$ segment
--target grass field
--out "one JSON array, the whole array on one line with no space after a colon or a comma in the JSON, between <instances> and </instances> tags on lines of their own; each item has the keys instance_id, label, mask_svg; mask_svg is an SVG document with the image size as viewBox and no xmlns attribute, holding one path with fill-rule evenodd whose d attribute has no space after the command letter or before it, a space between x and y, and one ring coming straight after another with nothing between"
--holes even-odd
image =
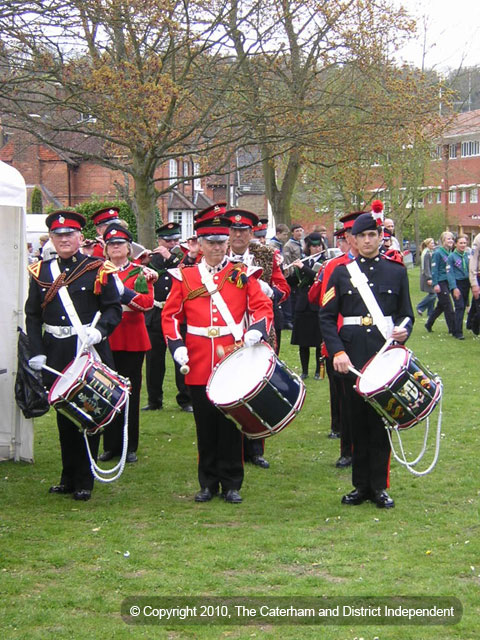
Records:
<instances>
[{"instance_id":1,"label":"grass field","mask_svg":"<svg viewBox=\"0 0 480 640\"><path fill-rule=\"evenodd\" d=\"M174 400L171 365L169 369L166 405L162 412L143 414L138 464L128 466L120 480L112 485L97 484L91 502L77 503L67 496L48 495L48 487L59 480L60 456L53 410L35 423L35 465L5 462L0 466L1 536L0 579L3 638L9 639L176 638L311 638L349 640L356 638L389 640L448 639L472 640L480 636L479 473L479 342L468 331L463 343L448 336L443 318L436 322L432 335L424 330L424 319L417 319L409 345L420 360L442 376L444 384L442 440L439 462L431 475L417 479L393 461L390 493L397 503L395 509L381 511L369 502L353 508L339 504L341 496L351 489L350 470L335 470L339 441L328 439L329 425L328 382L308 378L306 404L298 417L286 430L266 442L266 456L272 465L269 471L247 466L241 505L229 505L217 498L207 504L195 504L192 497L197 489L195 432L192 416L179 411ZM458 624L441 626L320 625L314 626L277 624L208 626L175 624L163 625L126 625L121 616L121 601L131 596L159 597L215 596L237 598L246 596L285 597L287 602L309 597L455 596L463 605L463 618ZM298 357L286 331L283 336L282 358L298 371ZM424 429L418 426L404 434L412 456L419 452ZM413 302L419 301L418 270L410 271Z\"/></svg>"}]
</instances>

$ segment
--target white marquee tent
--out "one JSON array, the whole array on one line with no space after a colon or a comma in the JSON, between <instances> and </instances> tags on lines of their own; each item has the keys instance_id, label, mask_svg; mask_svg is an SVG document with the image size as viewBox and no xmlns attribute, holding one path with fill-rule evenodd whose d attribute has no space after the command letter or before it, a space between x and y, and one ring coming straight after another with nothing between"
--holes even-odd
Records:
<instances>
[{"instance_id":1,"label":"white marquee tent","mask_svg":"<svg viewBox=\"0 0 480 640\"><path fill-rule=\"evenodd\" d=\"M0 459L9 459L33 461L33 421L25 419L15 401L14 388L17 364L17 326L24 328L24 305L28 283L26 237L26 188L24 179L16 169L0 161L0 253L2 257L3 273L1 288L3 292L0 309Z\"/></svg>"}]
</instances>

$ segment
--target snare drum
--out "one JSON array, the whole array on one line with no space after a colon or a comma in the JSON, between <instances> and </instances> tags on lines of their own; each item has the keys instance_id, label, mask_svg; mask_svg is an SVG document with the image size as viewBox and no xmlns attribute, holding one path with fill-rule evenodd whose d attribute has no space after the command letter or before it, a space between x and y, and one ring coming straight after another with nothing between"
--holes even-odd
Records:
<instances>
[{"instance_id":1,"label":"snare drum","mask_svg":"<svg viewBox=\"0 0 480 640\"><path fill-rule=\"evenodd\" d=\"M250 347L242 347L232 352L218 363L211 374L207 386L207 395L212 403L235 420L242 432L251 439L263 438L276 434L288 425L295 417L302 407L305 396L305 387L300 378L278 359L273 349L266 342Z\"/></svg>"},{"instance_id":2,"label":"snare drum","mask_svg":"<svg viewBox=\"0 0 480 640\"><path fill-rule=\"evenodd\" d=\"M94 359L91 353L85 353L68 365L52 386L48 398L50 405L68 418L82 430L86 431L88 435L92 435L104 429L115 417L121 410L125 403L130 389L130 384L129 380L120 376L103 363Z\"/></svg>"},{"instance_id":3,"label":"snare drum","mask_svg":"<svg viewBox=\"0 0 480 640\"><path fill-rule=\"evenodd\" d=\"M432 373L422 365L410 350L400 344L390 347L380 354L373 357L363 368L354 388L391 426L401 429L410 428L428 416L434 409L442 394L442 384L440 378Z\"/></svg>"}]
</instances>

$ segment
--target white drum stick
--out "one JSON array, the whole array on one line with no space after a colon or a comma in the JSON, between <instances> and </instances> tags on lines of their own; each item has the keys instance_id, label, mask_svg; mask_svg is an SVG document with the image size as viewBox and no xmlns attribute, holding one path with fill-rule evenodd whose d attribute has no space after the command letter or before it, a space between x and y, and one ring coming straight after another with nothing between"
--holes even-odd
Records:
<instances>
[{"instance_id":1,"label":"white drum stick","mask_svg":"<svg viewBox=\"0 0 480 640\"><path fill-rule=\"evenodd\" d=\"M395 340L391 337L386 340L384 344L376 355L376 357L380 356L394 341ZM410 318L406 317L400 324L397 328L401 329L405 328Z\"/></svg>"},{"instance_id":2,"label":"white drum stick","mask_svg":"<svg viewBox=\"0 0 480 640\"><path fill-rule=\"evenodd\" d=\"M42 369L44 369L56 375L57 376L63 376L63 374L55 369L48 366L49 365L44 364L43 366L42 364Z\"/></svg>"},{"instance_id":3,"label":"white drum stick","mask_svg":"<svg viewBox=\"0 0 480 640\"><path fill-rule=\"evenodd\" d=\"M86 342L86 340L82 342L80 347L77 352L76 356L73 362L74 365L77 362L79 358L82 354L85 348ZM97 311L90 325L91 328L95 328L96 324L97 324L101 316L101 312Z\"/></svg>"}]
</instances>

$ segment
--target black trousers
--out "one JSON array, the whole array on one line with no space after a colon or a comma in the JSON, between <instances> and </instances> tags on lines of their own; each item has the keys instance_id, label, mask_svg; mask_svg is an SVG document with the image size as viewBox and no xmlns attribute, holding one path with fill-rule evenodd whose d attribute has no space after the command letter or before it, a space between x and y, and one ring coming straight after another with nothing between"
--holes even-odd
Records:
<instances>
[{"instance_id":1,"label":"black trousers","mask_svg":"<svg viewBox=\"0 0 480 640\"><path fill-rule=\"evenodd\" d=\"M242 485L244 474L242 444L242 435L233 421L228 418L208 400L205 386L193 385L188 387L192 401L197 434L198 460L198 480L201 488L209 488L213 494L217 492L220 486L225 492L231 489L239 490Z\"/></svg>"},{"instance_id":2,"label":"black trousers","mask_svg":"<svg viewBox=\"0 0 480 640\"><path fill-rule=\"evenodd\" d=\"M59 412L57 412L57 423L59 434L62 462L62 471L60 480L60 484L65 485L68 489L73 491L88 490L92 491L94 483L94 477L91 471L90 463L83 434L79 430L77 426ZM87 436L92 456L96 462L99 447L100 435Z\"/></svg>"},{"instance_id":3,"label":"black trousers","mask_svg":"<svg viewBox=\"0 0 480 640\"><path fill-rule=\"evenodd\" d=\"M138 448L139 436L139 427L140 395L142 380L142 368L145 355L143 351L138 352L134 351L130 352L126 351L112 351L115 365L115 370L122 376L129 378L132 386L129 399L128 422L128 451L136 452ZM120 455L123 448L124 410L122 410L112 422L105 429L103 439L104 451L110 451L115 455Z\"/></svg>"},{"instance_id":4,"label":"black trousers","mask_svg":"<svg viewBox=\"0 0 480 640\"><path fill-rule=\"evenodd\" d=\"M436 319L443 313L444 314L449 333L455 334L455 315L449 290L447 281L443 281L438 283L441 289L440 293L437 293L437 304L432 314L430 314L425 325L432 327Z\"/></svg>"},{"instance_id":5,"label":"black trousers","mask_svg":"<svg viewBox=\"0 0 480 640\"><path fill-rule=\"evenodd\" d=\"M335 372L333 366L333 359L327 356L326 361L327 374L329 379L330 391L331 425L331 431L335 432L340 434L340 456L347 457L352 457L352 440L351 427L349 415L345 401L345 383L344 376Z\"/></svg>"},{"instance_id":6,"label":"black trousers","mask_svg":"<svg viewBox=\"0 0 480 640\"><path fill-rule=\"evenodd\" d=\"M147 327L149 336L151 343L151 348L146 355L146 379L148 399L149 404L154 405L162 406L163 402L163 386L166 369L166 358L167 348L164 336L162 331L152 327ZM178 392L176 396L177 404L182 407L191 403L189 392L184 380L184 376L180 372L180 366L174 362L175 370L175 379Z\"/></svg>"},{"instance_id":7,"label":"black trousers","mask_svg":"<svg viewBox=\"0 0 480 640\"><path fill-rule=\"evenodd\" d=\"M387 489L389 484L390 445L387 432L382 419L379 415L353 388L353 377L349 373L344 382L345 390L343 406L347 408L347 415L352 431L353 454L352 461L352 483L354 487L363 492Z\"/></svg>"},{"instance_id":8,"label":"black trousers","mask_svg":"<svg viewBox=\"0 0 480 640\"><path fill-rule=\"evenodd\" d=\"M470 283L468 279L456 280L457 287L460 291L461 295L459 299L454 299L455 319L455 336L463 335L463 321L466 307L468 307L469 299Z\"/></svg>"}]
</instances>

